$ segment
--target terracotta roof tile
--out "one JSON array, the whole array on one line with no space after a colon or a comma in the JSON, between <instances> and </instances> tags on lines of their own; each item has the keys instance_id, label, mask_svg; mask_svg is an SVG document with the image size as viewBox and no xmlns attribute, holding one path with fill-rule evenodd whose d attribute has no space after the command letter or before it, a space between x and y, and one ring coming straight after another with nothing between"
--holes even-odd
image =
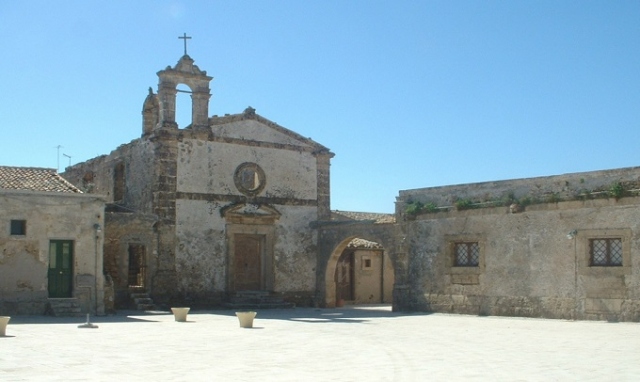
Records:
<instances>
[{"instance_id":1,"label":"terracotta roof tile","mask_svg":"<svg viewBox=\"0 0 640 382\"><path fill-rule=\"evenodd\" d=\"M20 167L16 167L0 166L0 189L23 190L51 192L76 193L82 193L82 191L60 176L55 169Z\"/></svg>"},{"instance_id":2,"label":"terracotta roof tile","mask_svg":"<svg viewBox=\"0 0 640 382\"><path fill-rule=\"evenodd\" d=\"M355 238L346 246L349 248L353 248L374 249L383 249L383 247L379 244L378 243L366 240L365 239Z\"/></svg>"}]
</instances>

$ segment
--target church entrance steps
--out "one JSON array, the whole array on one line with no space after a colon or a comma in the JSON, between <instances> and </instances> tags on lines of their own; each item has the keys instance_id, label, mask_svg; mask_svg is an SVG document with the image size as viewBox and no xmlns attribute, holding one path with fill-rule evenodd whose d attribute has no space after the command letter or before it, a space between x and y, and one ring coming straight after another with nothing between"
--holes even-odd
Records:
<instances>
[{"instance_id":1,"label":"church entrance steps","mask_svg":"<svg viewBox=\"0 0 640 382\"><path fill-rule=\"evenodd\" d=\"M78 317L83 315L81 307L77 298L49 298L45 310L45 314L57 317Z\"/></svg>"},{"instance_id":2,"label":"church entrance steps","mask_svg":"<svg viewBox=\"0 0 640 382\"><path fill-rule=\"evenodd\" d=\"M155 309L155 305L153 301L148 292L143 288L137 287L130 287L130 307L133 309L145 311Z\"/></svg>"},{"instance_id":3,"label":"church entrance steps","mask_svg":"<svg viewBox=\"0 0 640 382\"><path fill-rule=\"evenodd\" d=\"M281 296L271 293L268 291L239 291L229 297L229 301L224 304L225 307L231 309L242 309L246 310L249 309L253 310L260 309L280 309L295 308L295 303L286 302Z\"/></svg>"}]
</instances>

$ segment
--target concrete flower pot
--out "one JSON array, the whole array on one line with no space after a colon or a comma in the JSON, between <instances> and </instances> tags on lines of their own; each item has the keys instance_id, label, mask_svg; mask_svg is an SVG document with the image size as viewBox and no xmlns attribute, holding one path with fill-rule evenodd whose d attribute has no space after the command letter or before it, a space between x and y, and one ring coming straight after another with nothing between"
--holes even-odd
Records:
<instances>
[{"instance_id":1,"label":"concrete flower pot","mask_svg":"<svg viewBox=\"0 0 640 382\"><path fill-rule=\"evenodd\" d=\"M10 319L10 317L8 316L0 316L0 337L2 337L6 336L6 328Z\"/></svg>"},{"instance_id":2,"label":"concrete flower pot","mask_svg":"<svg viewBox=\"0 0 640 382\"><path fill-rule=\"evenodd\" d=\"M187 315L190 309L189 307L172 307L171 310L174 316L176 322L186 322L187 318Z\"/></svg>"},{"instance_id":3,"label":"concrete flower pot","mask_svg":"<svg viewBox=\"0 0 640 382\"><path fill-rule=\"evenodd\" d=\"M236 316L238 317L241 329L242 328L252 328L253 326L253 321L257 313L253 311L247 311L245 312L236 312Z\"/></svg>"}]
</instances>

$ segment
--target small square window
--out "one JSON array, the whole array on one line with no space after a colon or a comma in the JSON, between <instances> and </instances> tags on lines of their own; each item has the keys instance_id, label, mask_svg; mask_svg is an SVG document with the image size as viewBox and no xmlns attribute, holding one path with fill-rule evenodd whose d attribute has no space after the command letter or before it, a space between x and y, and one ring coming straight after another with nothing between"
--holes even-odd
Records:
<instances>
[{"instance_id":1,"label":"small square window","mask_svg":"<svg viewBox=\"0 0 640 382\"><path fill-rule=\"evenodd\" d=\"M371 269L372 267L372 262L371 258L362 256L362 268L365 269Z\"/></svg>"},{"instance_id":2,"label":"small square window","mask_svg":"<svg viewBox=\"0 0 640 382\"><path fill-rule=\"evenodd\" d=\"M454 266L469 267L476 267L479 265L480 249L478 242L459 242L454 244Z\"/></svg>"},{"instance_id":3,"label":"small square window","mask_svg":"<svg viewBox=\"0 0 640 382\"><path fill-rule=\"evenodd\" d=\"M590 262L590 266L622 266L623 254L622 238L598 238L589 240Z\"/></svg>"},{"instance_id":4,"label":"small square window","mask_svg":"<svg viewBox=\"0 0 640 382\"><path fill-rule=\"evenodd\" d=\"M22 235L22 236L26 235L26 220L11 220L10 227L10 234L13 235Z\"/></svg>"}]
</instances>

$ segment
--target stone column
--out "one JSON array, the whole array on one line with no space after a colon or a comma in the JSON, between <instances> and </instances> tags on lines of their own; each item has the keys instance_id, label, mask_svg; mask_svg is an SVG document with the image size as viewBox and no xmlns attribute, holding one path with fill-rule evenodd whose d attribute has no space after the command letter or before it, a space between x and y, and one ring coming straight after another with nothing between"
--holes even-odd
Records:
<instances>
[{"instance_id":1,"label":"stone column","mask_svg":"<svg viewBox=\"0 0 640 382\"><path fill-rule=\"evenodd\" d=\"M193 92L191 96L192 100L192 126L195 128L208 128L208 107L210 96L208 88L204 90L200 90Z\"/></svg>"},{"instance_id":2,"label":"stone column","mask_svg":"<svg viewBox=\"0 0 640 382\"><path fill-rule=\"evenodd\" d=\"M161 81L159 85L159 89L158 93L160 110L159 115L159 122L161 127L177 127L175 119L176 97L177 93L176 84Z\"/></svg>"}]
</instances>

